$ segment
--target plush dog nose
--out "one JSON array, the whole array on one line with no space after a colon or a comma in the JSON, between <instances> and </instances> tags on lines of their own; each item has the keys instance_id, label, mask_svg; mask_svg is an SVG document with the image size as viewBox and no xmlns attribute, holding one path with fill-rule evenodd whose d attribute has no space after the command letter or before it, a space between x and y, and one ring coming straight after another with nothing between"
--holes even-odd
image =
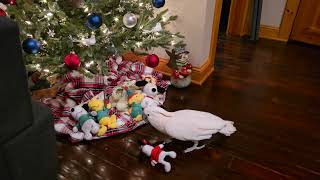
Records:
<instances>
[{"instance_id":1,"label":"plush dog nose","mask_svg":"<svg viewBox=\"0 0 320 180\"><path fill-rule=\"evenodd\" d=\"M156 88L152 88L152 92L156 92L158 90Z\"/></svg>"}]
</instances>

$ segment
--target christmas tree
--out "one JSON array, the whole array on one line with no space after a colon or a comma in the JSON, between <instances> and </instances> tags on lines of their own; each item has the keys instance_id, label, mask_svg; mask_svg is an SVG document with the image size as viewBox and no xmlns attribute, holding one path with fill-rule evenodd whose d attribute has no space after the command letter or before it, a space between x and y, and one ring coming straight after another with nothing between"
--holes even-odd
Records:
<instances>
[{"instance_id":1,"label":"christmas tree","mask_svg":"<svg viewBox=\"0 0 320 180\"><path fill-rule=\"evenodd\" d=\"M142 53L147 51L154 47L161 47L167 49L184 46L180 33L172 33L165 29L166 25L177 19L177 16L167 16L168 9L165 9L158 13L154 12L156 8L161 8L165 4L165 0L2 0L3 3L8 5L6 15L15 20L20 26L22 44L28 70L37 70L47 74L63 74L71 70L78 70L85 74L107 73L107 69L105 61L107 57L114 55L120 55L132 51L138 53Z\"/></svg>"}]
</instances>

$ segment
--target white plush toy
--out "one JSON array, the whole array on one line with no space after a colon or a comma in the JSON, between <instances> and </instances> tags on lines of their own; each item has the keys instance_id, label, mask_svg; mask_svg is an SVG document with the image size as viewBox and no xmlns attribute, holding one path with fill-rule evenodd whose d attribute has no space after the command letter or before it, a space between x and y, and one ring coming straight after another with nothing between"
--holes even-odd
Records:
<instances>
[{"instance_id":1,"label":"white plush toy","mask_svg":"<svg viewBox=\"0 0 320 180\"><path fill-rule=\"evenodd\" d=\"M93 136L94 135L98 133L100 127L85 109L80 105L71 109L71 114L73 118L79 121L79 123L73 129L74 132L78 132L80 128L84 134L84 139L87 140L92 140Z\"/></svg>"},{"instance_id":2,"label":"white plush toy","mask_svg":"<svg viewBox=\"0 0 320 180\"><path fill-rule=\"evenodd\" d=\"M176 139L184 141L193 141L194 145L184 151L185 153L190 152L194 150L203 148L205 145L197 147L200 140L210 139L213 134L220 133L229 136L234 133L237 129L232 125L235 124L231 121L226 121L217 116L210 113L191 110L182 110L174 112L169 112L159 107L155 106L149 106L144 109L144 113L145 113L151 125L161 132L170 136Z\"/></svg>"},{"instance_id":3,"label":"white plush toy","mask_svg":"<svg viewBox=\"0 0 320 180\"><path fill-rule=\"evenodd\" d=\"M172 158L176 158L177 155L176 154L174 151L171 151L167 152L162 150L164 147L164 145L162 144L159 145L154 147L150 145L143 145L142 148L142 152L148 156L149 156L151 161L151 165L154 166L159 163L163 165L165 169L165 172L170 172L171 170L171 164L164 159L168 156Z\"/></svg>"},{"instance_id":4,"label":"white plush toy","mask_svg":"<svg viewBox=\"0 0 320 180\"><path fill-rule=\"evenodd\" d=\"M148 83L144 86L143 91L147 96L148 96L153 98L157 96L159 94L158 89L158 88L155 84L151 83Z\"/></svg>"},{"instance_id":5,"label":"white plush toy","mask_svg":"<svg viewBox=\"0 0 320 180\"><path fill-rule=\"evenodd\" d=\"M82 132L72 132L74 131L70 129L69 126L74 126L75 124L73 120L72 120L68 117L61 117L58 123L57 121L54 125L55 131L62 134L68 134L74 142L75 141L82 141L84 137L84 133ZM57 98L55 102L52 102L54 106L58 106L63 105L66 107L64 108L71 108L75 106L76 106L76 102L69 98L64 101L59 98Z\"/></svg>"},{"instance_id":6,"label":"white plush toy","mask_svg":"<svg viewBox=\"0 0 320 180\"><path fill-rule=\"evenodd\" d=\"M119 86L118 86L114 88L112 94L110 98L110 102L112 106L112 107L116 107L118 111L123 112L129 111L128 110L128 97L127 92L123 87Z\"/></svg>"},{"instance_id":7,"label":"white plush toy","mask_svg":"<svg viewBox=\"0 0 320 180\"><path fill-rule=\"evenodd\" d=\"M145 82L141 85L145 84L143 90L144 95L145 93L145 98L143 100L141 104L143 108L145 108L151 106L160 106L161 104L159 98L159 88L161 87L157 87L155 84L151 83Z\"/></svg>"},{"instance_id":8,"label":"white plush toy","mask_svg":"<svg viewBox=\"0 0 320 180\"><path fill-rule=\"evenodd\" d=\"M67 125L63 123L55 123L54 127L56 132L57 132L70 135L71 139L74 141L82 141L84 137L84 133L82 132L73 132L73 131L69 129ZM61 118L61 120L65 122L69 122L70 121L69 118Z\"/></svg>"}]
</instances>

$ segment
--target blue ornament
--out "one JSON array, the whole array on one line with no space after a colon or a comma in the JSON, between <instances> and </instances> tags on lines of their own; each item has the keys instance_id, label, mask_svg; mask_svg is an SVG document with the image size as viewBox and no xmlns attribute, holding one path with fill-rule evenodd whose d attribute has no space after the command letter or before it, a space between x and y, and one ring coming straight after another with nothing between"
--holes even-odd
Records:
<instances>
[{"instance_id":1,"label":"blue ornament","mask_svg":"<svg viewBox=\"0 0 320 180\"><path fill-rule=\"evenodd\" d=\"M39 41L35 39L31 38L26 38L28 39L24 40L22 46L23 46L23 50L27 53L31 54L35 54L39 52L41 48L41 45Z\"/></svg>"},{"instance_id":2,"label":"blue ornament","mask_svg":"<svg viewBox=\"0 0 320 180\"><path fill-rule=\"evenodd\" d=\"M90 15L89 14L87 21L87 25L90 29L94 30L99 28L102 24L102 17L94 13Z\"/></svg>"},{"instance_id":3,"label":"blue ornament","mask_svg":"<svg viewBox=\"0 0 320 180\"><path fill-rule=\"evenodd\" d=\"M152 0L153 6L157 8L160 8L164 6L165 4L165 0Z\"/></svg>"}]
</instances>

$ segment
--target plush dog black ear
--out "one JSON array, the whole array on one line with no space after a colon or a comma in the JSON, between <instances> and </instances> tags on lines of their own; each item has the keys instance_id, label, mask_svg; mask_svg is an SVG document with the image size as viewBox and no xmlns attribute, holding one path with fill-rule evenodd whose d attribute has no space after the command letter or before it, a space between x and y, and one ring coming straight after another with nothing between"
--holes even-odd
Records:
<instances>
[{"instance_id":1,"label":"plush dog black ear","mask_svg":"<svg viewBox=\"0 0 320 180\"><path fill-rule=\"evenodd\" d=\"M146 86L144 85L148 84L148 82L143 80L144 81L138 81L136 82L136 86L141 87Z\"/></svg>"},{"instance_id":2,"label":"plush dog black ear","mask_svg":"<svg viewBox=\"0 0 320 180\"><path fill-rule=\"evenodd\" d=\"M88 104L84 104L82 107L87 111L89 111L89 107Z\"/></svg>"},{"instance_id":3,"label":"plush dog black ear","mask_svg":"<svg viewBox=\"0 0 320 180\"><path fill-rule=\"evenodd\" d=\"M157 88L158 92L162 94L165 93L166 90L164 90L166 89L159 86L157 86Z\"/></svg>"}]
</instances>

